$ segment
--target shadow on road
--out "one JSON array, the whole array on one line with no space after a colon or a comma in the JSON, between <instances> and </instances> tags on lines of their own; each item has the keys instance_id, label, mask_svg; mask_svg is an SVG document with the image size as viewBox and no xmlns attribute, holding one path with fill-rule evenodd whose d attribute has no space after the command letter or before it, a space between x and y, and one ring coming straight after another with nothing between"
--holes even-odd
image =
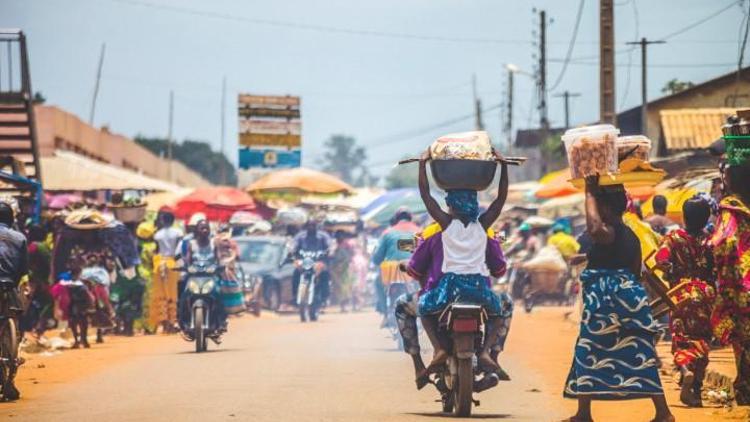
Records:
<instances>
[{"instance_id":1,"label":"shadow on road","mask_svg":"<svg viewBox=\"0 0 750 422\"><path fill-rule=\"evenodd\" d=\"M201 353L197 353L193 350L188 350L182 351L175 353L178 355L198 355L202 354L225 353L229 353L240 352L245 351L245 349L233 348L225 348L223 349L209 349ZM164 354L167 355L169 354Z\"/></svg>"},{"instance_id":2,"label":"shadow on road","mask_svg":"<svg viewBox=\"0 0 750 422\"><path fill-rule=\"evenodd\" d=\"M440 412L418 412L416 413L404 413L407 415L416 416L427 417L434 418L432 417L451 418L455 418L452 414ZM513 415L507 414L472 414L471 419L505 419L513 417Z\"/></svg>"}]
</instances>

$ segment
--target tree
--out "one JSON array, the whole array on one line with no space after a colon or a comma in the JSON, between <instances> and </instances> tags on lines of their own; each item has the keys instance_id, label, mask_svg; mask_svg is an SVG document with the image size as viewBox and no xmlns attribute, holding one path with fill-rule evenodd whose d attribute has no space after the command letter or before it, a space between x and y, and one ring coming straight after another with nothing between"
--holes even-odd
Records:
<instances>
[{"instance_id":1,"label":"tree","mask_svg":"<svg viewBox=\"0 0 750 422\"><path fill-rule=\"evenodd\" d=\"M401 165L393 168L385 178L385 187L388 189L392 189L417 187L418 181L418 173L415 165Z\"/></svg>"},{"instance_id":2,"label":"tree","mask_svg":"<svg viewBox=\"0 0 750 422\"><path fill-rule=\"evenodd\" d=\"M333 174L350 184L357 186L371 186L376 180L370 173L366 165L367 157L367 152L364 147L357 145L356 141L353 137L344 135L333 135L323 144L326 151L323 156L322 163L323 170Z\"/></svg>"},{"instance_id":3,"label":"tree","mask_svg":"<svg viewBox=\"0 0 750 422\"><path fill-rule=\"evenodd\" d=\"M237 179L234 167L227 159L225 155L221 153L212 151L210 145L206 142L191 140L186 140L181 143L176 143L172 145L173 158L199 174L207 180L214 184L237 185ZM163 138L151 138L137 135L135 141L157 155L163 156L167 156L167 140Z\"/></svg>"},{"instance_id":4,"label":"tree","mask_svg":"<svg viewBox=\"0 0 750 422\"><path fill-rule=\"evenodd\" d=\"M695 86L695 84L689 81L680 81L675 78L673 78L665 84L665 85L661 90L662 93L672 95L685 90L691 88Z\"/></svg>"}]
</instances>

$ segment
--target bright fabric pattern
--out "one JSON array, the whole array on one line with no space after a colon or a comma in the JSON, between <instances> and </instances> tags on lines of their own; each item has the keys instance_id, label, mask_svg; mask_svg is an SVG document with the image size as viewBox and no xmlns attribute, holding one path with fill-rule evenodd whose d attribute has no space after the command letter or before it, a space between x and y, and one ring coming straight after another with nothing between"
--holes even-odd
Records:
<instances>
[{"instance_id":1,"label":"bright fabric pattern","mask_svg":"<svg viewBox=\"0 0 750 422\"><path fill-rule=\"evenodd\" d=\"M568 398L586 397L598 400L618 400L650 397L663 394L656 364L656 355L654 344L656 325L651 313L648 296L633 274L627 270L602 270L586 269L580 276L583 286L584 308L581 321L579 338L576 343L573 362L565 385L564 396Z\"/></svg>"},{"instance_id":2,"label":"bright fabric pattern","mask_svg":"<svg viewBox=\"0 0 750 422\"><path fill-rule=\"evenodd\" d=\"M665 270L664 277L673 288L684 283L676 292L675 298L679 309L671 314L670 325L672 336L672 351L676 365L684 366L693 371L702 371L708 364L708 354L712 333L710 324L712 309L716 294L713 285L714 276L712 251L708 246L705 234L695 237L682 228L665 235L656 255L656 260Z\"/></svg>"},{"instance_id":3,"label":"bright fabric pattern","mask_svg":"<svg viewBox=\"0 0 750 422\"><path fill-rule=\"evenodd\" d=\"M437 287L423 294L419 299L419 315L429 315L438 313L457 300L482 305L490 316L497 316L506 317L510 316L510 312L502 306L499 298L488 286L488 278L478 274L463 274L447 273L441 279Z\"/></svg>"},{"instance_id":4,"label":"bright fabric pattern","mask_svg":"<svg viewBox=\"0 0 750 422\"><path fill-rule=\"evenodd\" d=\"M717 297L712 319L714 334L723 344L732 343L735 349L735 359L737 360L738 374L734 385L736 397L739 404L750 404L750 353L741 346L750 343L750 209L738 197L731 195L721 200L719 221L711 243L714 253L717 277Z\"/></svg>"},{"instance_id":5,"label":"bright fabric pattern","mask_svg":"<svg viewBox=\"0 0 750 422\"><path fill-rule=\"evenodd\" d=\"M451 190L447 192L446 199L446 203L459 218L464 218L470 221L475 221L479 215L479 206L477 196L477 192L472 190Z\"/></svg>"}]
</instances>

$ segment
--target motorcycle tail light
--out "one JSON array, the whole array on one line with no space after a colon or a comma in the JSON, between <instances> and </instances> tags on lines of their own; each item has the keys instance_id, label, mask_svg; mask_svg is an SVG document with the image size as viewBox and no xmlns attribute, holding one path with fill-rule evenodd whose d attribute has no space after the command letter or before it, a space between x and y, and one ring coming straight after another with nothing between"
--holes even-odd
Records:
<instances>
[{"instance_id":1,"label":"motorcycle tail light","mask_svg":"<svg viewBox=\"0 0 750 422\"><path fill-rule=\"evenodd\" d=\"M452 330L455 332L477 332L479 327L478 319L470 318L465 318L463 319L454 319L452 326Z\"/></svg>"}]
</instances>

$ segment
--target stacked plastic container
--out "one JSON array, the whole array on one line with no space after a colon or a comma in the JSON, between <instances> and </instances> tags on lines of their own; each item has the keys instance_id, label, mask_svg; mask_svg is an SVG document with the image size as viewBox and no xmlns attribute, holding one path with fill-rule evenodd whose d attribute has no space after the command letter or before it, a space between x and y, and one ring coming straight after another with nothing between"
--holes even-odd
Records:
<instances>
[{"instance_id":1,"label":"stacked plastic container","mask_svg":"<svg viewBox=\"0 0 750 422\"><path fill-rule=\"evenodd\" d=\"M566 150L572 178L576 179L595 174L615 174L618 170L618 152L616 141L620 131L612 125L606 124L569 129L562 137Z\"/></svg>"}]
</instances>

